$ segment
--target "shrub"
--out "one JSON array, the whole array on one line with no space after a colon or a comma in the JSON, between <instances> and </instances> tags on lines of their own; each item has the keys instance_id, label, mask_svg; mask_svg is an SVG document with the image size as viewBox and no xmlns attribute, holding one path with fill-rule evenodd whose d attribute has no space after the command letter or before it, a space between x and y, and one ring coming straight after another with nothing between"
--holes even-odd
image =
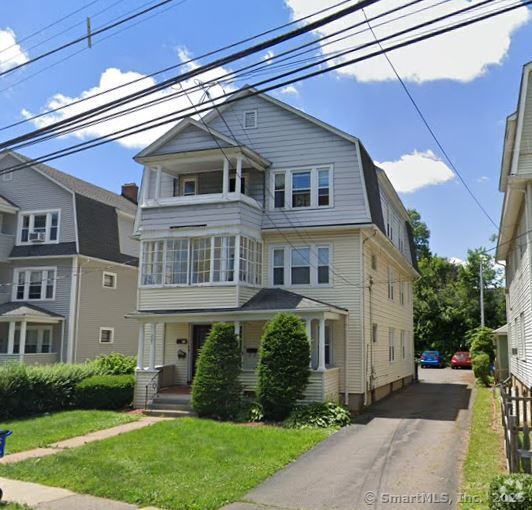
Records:
<instances>
[{"instance_id":1,"label":"shrub","mask_svg":"<svg viewBox=\"0 0 532 510\"><path fill-rule=\"evenodd\" d=\"M351 424L351 417L349 411L341 406L331 402L326 403L314 403L302 405L295 407L288 418L285 420L284 425L289 428L305 429L306 428L340 428Z\"/></svg>"},{"instance_id":2,"label":"shrub","mask_svg":"<svg viewBox=\"0 0 532 510\"><path fill-rule=\"evenodd\" d=\"M489 386L491 381L490 372L490 359L488 353L481 352L472 357L472 366L474 374L476 379L485 386Z\"/></svg>"},{"instance_id":3,"label":"shrub","mask_svg":"<svg viewBox=\"0 0 532 510\"><path fill-rule=\"evenodd\" d=\"M242 399L241 406L239 412L237 416L236 421L241 422L260 422L264 419L264 415L262 407L259 403L251 400Z\"/></svg>"},{"instance_id":4,"label":"shrub","mask_svg":"<svg viewBox=\"0 0 532 510\"><path fill-rule=\"evenodd\" d=\"M119 375L134 374L136 367L136 357L124 355L120 353L113 352L108 354L99 355L93 362L96 372L102 375Z\"/></svg>"},{"instance_id":5,"label":"shrub","mask_svg":"<svg viewBox=\"0 0 532 510\"><path fill-rule=\"evenodd\" d=\"M490 363L493 363L495 356L495 351L493 331L492 329L485 327L479 327L469 332L468 337L471 341L470 350L472 358L481 353L486 353L489 357Z\"/></svg>"},{"instance_id":6,"label":"shrub","mask_svg":"<svg viewBox=\"0 0 532 510\"><path fill-rule=\"evenodd\" d=\"M0 418L6 418L17 417L65 409L74 406L75 387L82 380L94 374L96 370L90 364L78 365L59 364L40 366L29 366L21 364L8 364L0 369Z\"/></svg>"},{"instance_id":7,"label":"shrub","mask_svg":"<svg viewBox=\"0 0 532 510\"><path fill-rule=\"evenodd\" d=\"M532 508L532 476L527 474L512 474L510 475L500 475L494 478L490 486L489 497L489 506L490 510L527 510Z\"/></svg>"},{"instance_id":8,"label":"shrub","mask_svg":"<svg viewBox=\"0 0 532 510\"><path fill-rule=\"evenodd\" d=\"M77 384L76 389L75 402L78 407L88 409L121 409L131 404L133 396L135 380L133 375L96 375L85 379Z\"/></svg>"},{"instance_id":9,"label":"shrub","mask_svg":"<svg viewBox=\"0 0 532 510\"><path fill-rule=\"evenodd\" d=\"M283 420L288 416L299 399L303 398L305 389L308 383L310 354L309 342L302 321L295 314L281 313L274 317L267 325L261 343L258 370L258 383L257 392L258 400L262 406L266 419Z\"/></svg>"},{"instance_id":10,"label":"shrub","mask_svg":"<svg viewBox=\"0 0 532 510\"><path fill-rule=\"evenodd\" d=\"M235 418L238 414L240 409L242 389L239 380L241 368L241 353L238 339L231 324L215 323L212 328L201 350L197 364L196 373L192 387L192 406L199 415L224 420Z\"/></svg>"}]
</instances>

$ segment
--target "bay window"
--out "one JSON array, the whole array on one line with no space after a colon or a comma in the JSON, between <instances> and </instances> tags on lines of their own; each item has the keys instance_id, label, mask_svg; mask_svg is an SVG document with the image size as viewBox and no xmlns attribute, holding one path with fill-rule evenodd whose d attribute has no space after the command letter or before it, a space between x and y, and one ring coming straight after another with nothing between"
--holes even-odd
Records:
<instances>
[{"instance_id":1,"label":"bay window","mask_svg":"<svg viewBox=\"0 0 532 510\"><path fill-rule=\"evenodd\" d=\"M59 241L59 210L53 211L40 211L21 213L19 219L18 240L19 244L26 244L38 242L41 243L54 243Z\"/></svg>"},{"instance_id":2,"label":"bay window","mask_svg":"<svg viewBox=\"0 0 532 510\"><path fill-rule=\"evenodd\" d=\"M332 204L332 166L323 166L284 170L279 170L272 173L271 182L272 197L271 206L272 209L288 209L309 208L330 207Z\"/></svg>"},{"instance_id":3,"label":"bay window","mask_svg":"<svg viewBox=\"0 0 532 510\"><path fill-rule=\"evenodd\" d=\"M28 325L26 331L25 354L44 354L52 352L52 326L40 326ZM17 326L15 330L13 349L14 354L20 354L20 327Z\"/></svg>"},{"instance_id":4,"label":"bay window","mask_svg":"<svg viewBox=\"0 0 532 510\"><path fill-rule=\"evenodd\" d=\"M55 295L56 268L22 268L15 270L15 282L13 294L13 300L17 301L36 300L53 300Z\"/></svg>"},{"instance_id":5,"label":"bay window","mask_svg":"<svg viewBox=\"0 0 532 510\"><path fill-rule=\"evenodd\" d=\"M213 283L229 283L235 281L237 236L211 236L206 237L152 241L144 241L142 249L141 272L141 285L148 286L199 285ZM241 281L254 285L261 285L262 261L262 243L243 236L239 236L238 247L240 252L238 273ZM164 278L162 273L164 267Z\"/></svg>"}]
</instances>

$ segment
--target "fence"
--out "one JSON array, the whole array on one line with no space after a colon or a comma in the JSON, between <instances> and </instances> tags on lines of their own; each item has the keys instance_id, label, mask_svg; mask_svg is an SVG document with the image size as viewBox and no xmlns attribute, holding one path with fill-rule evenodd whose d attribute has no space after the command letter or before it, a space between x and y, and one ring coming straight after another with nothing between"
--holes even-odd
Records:
<instances>
[{"instance_id":1,"label":"fence","mask_svg":"<svg viewBox=\"0 0 532 510\"><path fill-rule=\"evenodd\" d=\"M532 401L532 392L525 388L524 389L512 384L507 380L500 385L501 399L501 412L504 437L505 452L510 473L517 473L522 472L532 474L531 465L532 450L530 448L531 443Z\"/></svg>"}]
</instances>

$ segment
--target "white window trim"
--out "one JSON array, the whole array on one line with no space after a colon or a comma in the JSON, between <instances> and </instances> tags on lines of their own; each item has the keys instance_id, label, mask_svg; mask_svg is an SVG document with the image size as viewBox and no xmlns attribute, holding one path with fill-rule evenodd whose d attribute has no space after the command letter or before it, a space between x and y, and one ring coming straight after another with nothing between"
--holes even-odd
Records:
<instances>
[{"instance_id":1,"label":"white window trim","mask_svg":"<svg viewBox=\"0 0 532 510\"><path fill-rule=\"evenodd\" d=\"M250 110L245 110L242 115L243 115L242 119L243 119L242 125L245 130L250 129L257 129L258 127L258 109L248 109ZM254 119L255 121L253 126L247 126L246 123L246 115L252 113L254 113Z\"/></svg>"},{"instance_id":2,"label":"white window trim","mask_svg":"<svg viewBox=\"0 0 532 510\"><path fill-rule=\"evenodd\" d=\"M27 324L27 331L38 331L37 350L36 354L46 354L53 353L53 326L45 325L39 325ZM43 338L44 334L42 333L46 330L50 332L50 349L49 353L42 353ZM26 346L27 344L27 338L26 340ZM19 345L19 351L20 349L20 343Z\"/></svg>"},{"instance_id":3,"label":"white window trim","mask_svg":"<svg viewBox=\"0 0 532 510\"><path fill-rule=\"evenodd\" d=\"M178 184L181 184L181 196L186 197L194 197L198 195L198 177L196 176L190 176L188 177L183 177L180 183ZM185 194L186 182L194 182L195 190L194 194Z\"/></svg>"},{"instance_id":4,"label":"white window trim","mask_svg":"<svg viewBox=\"0 0 532 510\"><path fill-rule=\"evenodd\" d=\"M12 301L20 302L27 301L33 302L38 301L54 301L56 296L57 266L34 266L33 267L15 268L14 273L12 295ZM18 275L23 272L33 272L36 271L53 271L55 276L53 280L53 293L52 298L29 299L29 288L30 286L29 281L26 276L24 288L24 297L21 299L17 299ZM43 278L44 288L44 292L46 292L46 286L45 281Z\"/></svg>"},{"instance_id":5,"label":"white window trim","mask_svg":"<svg viewBox=\"0 0 532 510\"><path fill-rule=\"evenodd\" d=\"M117 273L110 272L106 271L103 271L102 278L102 287L106 289L117 289ZM113 279L113 284L114 285L110 286L105 285L105 280L106 276L111 276Z\"/></svg>"},{"instance_id":6,"label":"white window trim","mask_svg":"<svg viewBox=\"0 0 532 510\"><path fill-rule=\"evenodd\" d=\"M114 343L114 335L115 331L114 327L100 327L99 330L99 343L105 345ZM102 331L110 331L111 333L111 341L107 342L102 341Z\"/></svg>"},{"instance_id":7,"label":"white window trim","mask_svg":"<svg viewBox=\"0 0 532 510\"><path fill-rule=\"evenodd\" d=\"M334 207L334 164L324 164L322 165L311 165L298 167L294 167L287 169L276 169L271 172L269 178L269 185L270 191L268 199L269 207L270 211L292 210L328 209ZM304 171L310 171L311 175L310 191L311 199L310 206L302 207L292 207L292 174ZM318 206L318 170L324 170L329 169L329 205ZM284 207L275 208L275 174L285 174L285 200Z\"/></svg>"},{"instance_id":8,"label":"white window trim","mask_svg":"<svg viewBox=\"0 0 532 510\"><path fill-rule=\"evenodd\" d=\"M2 175L2 179L4 182L8 182L13 180L13 176L14 172L10 171L12 172L3 173Z\"/></svg>"},{"instance_id":9,"label":"white window trim","mask_svg":"<svg viewBox=\"0 0 532 510\"><path fill-rule=\"evenodd\" d=\"M30 240L23 242L21 239L23 220L23 216L30 216L30 221L29 229L30 233L34 224L34 216L47 214L47 223L44 242L38 244L58 244L60 239L61 219L61 209L48 209L46 210L38 210L20 211L17 220L17 232L16 241L17 245L30 245L34 244ZM58 214L57 236L57 240L50 240L51 222L51 214L56 213ZM49 220L50 224L48 225Z\"/></svg>"},{"instance_id":10,"label":"white window trim","mask_svg":"<svg viewBox=\"0 0 532 510\"><path fill-rule=\"evenodd\" d=\"M332 281L333 273L332 269L333 265L333 248L332 243L311 243L304 245L285 245L277 244L269 246L269 254L268 269L270 286L278 288L329 288L334 286ZM310 284L292 284L291 275L291 270L292 250L310 248ZM318 248L328 248L329 252L329 283L318 284ZM277 249L284 249L284 285L274 284L273 275L273 252Z\"/></svg>"}]
</instances>

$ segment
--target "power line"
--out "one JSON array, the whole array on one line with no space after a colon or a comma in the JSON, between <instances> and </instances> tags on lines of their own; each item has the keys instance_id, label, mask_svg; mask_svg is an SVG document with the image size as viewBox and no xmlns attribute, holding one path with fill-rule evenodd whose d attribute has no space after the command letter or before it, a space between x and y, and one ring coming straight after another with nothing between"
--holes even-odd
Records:
<instances>
[{"instance_id":1,"label":"power line","mask_svg":"<svg viewBox=\"0 0 532 510\"><path fill-rule=\"evenodd\" d=\"M10 68L0 73L0 77L11 73L21 68L52 55L88 39L90 35L85 35L75 39L26 61ZM154 5L120 20L105 26L92 32L90 38L105 32L123 24L171 2L175 0L163 0Z\"/></svg>"},{"instance_id":2,"label":"power line","mask_svg":"<svg viewBox=\"0 0 532 510\"><path fill-rule=\"evenodd\" d=\"M71 102L67 104L44 112L0 128L1 131L14 127L58 111L60 111L75 105L120 89L139 82L192 63L194 59L190 59L186 61L164 68L147 75L91 95ZM258 34L230 44L218 49L210 51L199 56L194 60L199 60L227 50L243 44L295 24L342 5L352 0L342 0L342 1L329 7L322 9L311 14L280 26L269 29ZM22 80L13 85L16 85L27 80ZM8 89L0 89L1 92Z\"/></svg>"},{"instance_id":3,"label":"power line","mask_svg":"<svg viewBox=\"0 0 532 510\"><path fill-rule=\"evenodd\" d=\"M173 113L153 119L157 121L165 118L166 120L147 126L143 123L116 131L105 136L100 137L81 143L42 156L37 160L44 162L92 148L129 136L180 120L187 115L171 117ZM402 42L389 47L386 51L393 51L430 38L494 17L532 3L532 0L528 0L523 4L515 5L446 27L434 31ZM249 95L258 95L312 77L316 76L381 55L383 51L379 50L360 57L350 59L317 71L311 72L305 75L257 90L250 91ZM29 163L24 165L17 166L6 169L0 173L5 173L29 166L34 163ZM238 98L228 99L225 104L234 103ZM271 79L253 85L257 86L272 81ZM207 111L209 109L201 109L200 113ZM284 73L281 77L291 74L293 73ZM216 99L220 99L228 95L225 94ZM132 131L135 127L140 129ZM275 80L281 78L276 76ZM36 158L33 162L37 162Z\"/></svg>"},{"instance_id":4,"label":"power line","mask_svg":"<svg viewBox=\"0 0 532 510\"><path fill-rule=\"evenodd\" d=\"M364 9L362 9L363 14L371 31L371 32L389 65L413 106L415 110L445 158L464 186L469 194L483 213L488 219L494 227L498 230L498 226L488 213L467 183L452 161L430 124L417 103L388 55L382 46L366 16Z\"/></svg>"}]
</instances>

